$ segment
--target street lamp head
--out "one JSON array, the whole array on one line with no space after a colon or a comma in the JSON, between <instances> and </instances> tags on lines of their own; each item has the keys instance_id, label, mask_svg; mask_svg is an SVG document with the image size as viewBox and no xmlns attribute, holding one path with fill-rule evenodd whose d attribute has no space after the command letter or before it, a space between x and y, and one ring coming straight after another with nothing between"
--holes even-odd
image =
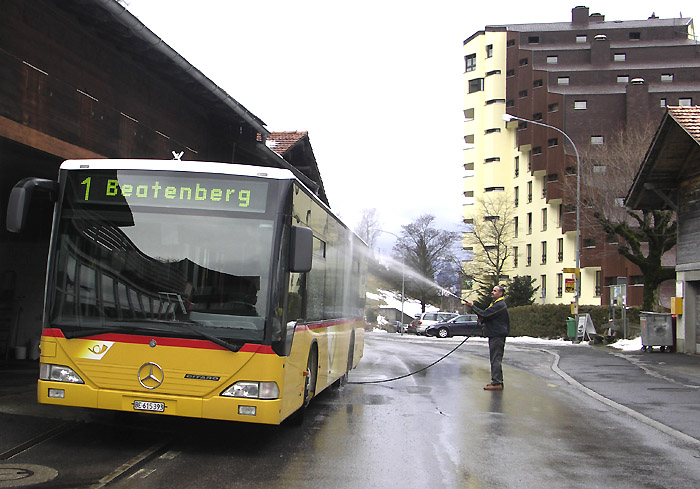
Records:
<instances>
[{"instance_id":1,"label":"street lamp head","mask_svg":"<svg viewBox=\"0 0 700 489\"><path fill-rule=\"evenodd\" d=\"M504 113L502 116L502 120L506 122L509 122L515 119L515 117L507 113Z\"/></svg>"}]
</instances>

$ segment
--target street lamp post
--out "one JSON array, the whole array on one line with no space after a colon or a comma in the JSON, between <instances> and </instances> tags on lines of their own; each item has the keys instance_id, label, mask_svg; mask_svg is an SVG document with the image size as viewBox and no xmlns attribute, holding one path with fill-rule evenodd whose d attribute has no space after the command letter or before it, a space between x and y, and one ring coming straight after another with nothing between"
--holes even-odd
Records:
<instances>
[{"instance_id":1,"label":"street lamp post","mask_svg":"<svg viewBox=\"0 0 700 489\"><path fill-rule=\"evenodd\" d=\"M402 265L402 281L401 304L401 316L400 321L403 326L404 312L405 286L405 264L403 255L401 259ZM395 233L383 230L378 231L381 232L392 235L398 239L401 238L397 235Z\"/></svg>"},{"instance_id":2,"label":"street lamp post","mask_svg":"<svg viewBox=\"0 0 700 489\"><path fill-rule=\"evenodd\" d=\"M581 180L581 169L580 156L576 146L572 139L562 130L554 126L547 124L515 116L506 113L501 117L506 123L513 120L517 120L545 127L556 131L564 136L572 146L575 152L577 163L577 181L576 204L576 228L575 267L576 271L574 275L576 284L575 293L575 313L578 314L580 294L580 208Z\"/></svg>"}]
</instances>

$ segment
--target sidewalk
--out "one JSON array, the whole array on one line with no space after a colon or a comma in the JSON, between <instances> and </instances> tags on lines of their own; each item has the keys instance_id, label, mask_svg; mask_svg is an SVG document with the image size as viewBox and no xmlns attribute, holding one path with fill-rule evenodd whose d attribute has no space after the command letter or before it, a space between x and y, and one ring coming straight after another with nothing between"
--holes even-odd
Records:
<instances>
[{"instance_id":1,"label":"sidewalk","mask_svg":"<svg viewBox=\"0 0 700 489\"><path fill-rule=\"evenodd\" d=\"M609 346L593 346L583 344L576 346L546 348L559 354L558 368L584 389L588 389L624 408L617 408L622 411L626 408L640 414L638 419L645 421L645 417L669 428L670 435L675 431L691 437L700 445L700 424L697 419L700 408L700 356L675 353L628 351L619 350Z\"/></svg>"}]
</instances>

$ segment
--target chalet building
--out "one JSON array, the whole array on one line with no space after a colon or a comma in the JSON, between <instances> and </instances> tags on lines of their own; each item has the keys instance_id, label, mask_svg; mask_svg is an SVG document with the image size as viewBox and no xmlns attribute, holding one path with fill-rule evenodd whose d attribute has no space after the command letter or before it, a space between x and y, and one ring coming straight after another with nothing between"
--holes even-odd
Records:
<instances>
[{"instance_id":1,"label":"chalet building","mask_svg":"<svg viewBox=\"0 0 700 489\"><path fill-rule=\"evenodd\" d=\"M700 138L700 105L688 107L669 107L658 128L652 143L628 193L626 200L627 207L639 210L671 210L677 213L678 224L675 296L672 302L671 312L676 315L676 348L679 352L700 354Z\"/></svg>"},{"instance_id":2,"label":"chalet building","mask_svg":"<svg viewBox=\"0 0 700 489\"><path fill-rule=\"evenodd\" d=\"M308 140L308 135L286 151L274 151L266 143L271 134L263 122L172 49L115 0L3 0L0 21L0 217L0 362L11 355L12 346L26 344L40 335L44 280L53 206L51 202L35 202L29 216L29 229L18 236L5 230L7 202L12 186L21 179L28 176L56 179L61 161L77 158L131 158L170 159L181 152L183 160L251 164L289 169L327 204L325 193ZM220 46L222 50L251 48Z\"/></svg>"},{"instance_id":3,"label":"chalet building","mask_svg":"<svg viewBox=\"0 0 700 489\"><path fill-rule=\"evenodd\" d=\"M571 138L579 151L604 146L615 132L630 127L633 122L648 121L653 129L665 113L667 105L688 106L700 103L700 46L694 34L693 21L687 18L661 19L654 16L640 21L606 21L603 15L589 12L588 7L574 7L569 22L488 26L464 41L465 81L464 221L473 222L479 199L504 193L514 206L512 259L510 275L530 276L540 288L538 303L570 303L575 294L566 288L566 281L574 276L563 271L576 266L577 188L578 162L575 149L560 132L527 121L537 122L558 128ZM627 284L627 305L642 305L641 271L635 265L621 257L599 228L581 227L580 237L581 304L609 304L609 285ZM523 119L504 123L504 113ZM621 202L625 195L614 196Z\"/></svg>"}]
</instances>

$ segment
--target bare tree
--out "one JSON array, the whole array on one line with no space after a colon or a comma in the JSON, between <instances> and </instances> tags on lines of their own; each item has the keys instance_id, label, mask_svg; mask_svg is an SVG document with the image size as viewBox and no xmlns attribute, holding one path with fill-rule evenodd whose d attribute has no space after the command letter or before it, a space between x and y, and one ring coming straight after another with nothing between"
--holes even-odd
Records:
<instances>
[{"instance_id":1,"label":"bare tree","mask_svg":"<svg viewBox=\"0 0 700 489\"><path fill-rule=\"evenodd\" d=\"M657 124L652 121L639 121L612 134L601 145L591 145L581 151L581 231L588 234L600 233L601 227L613 243L618 242L617 252L639 267L643 274L644 286L643 308L650 311L657 308L659 287L662 282L675 277L675 270L662 267L662 256L675 246L677 225L675 213L668 211L635 211L625 208L624 199L645 156L655 132ZM569 179L568 195L576 195L571 187L573 179Z\"/></svg>"},{"instance_id":2,"label":"bare tree","mask_svg":"<svg viewBox=\"0 0 700 489\"><path fill-rule=\"evenodd\" d=\"M361 219L355 229L358 236L366 242L370 249L374 249L374 245L378 236L381 232L381 224L377 215L377 210L375 207L370 209L363 209Z\"/></svg>"},{"instance_id":3,"label":"bare tree","mask_svg":"<svg viewBox=\"0 0 700 489\"><path fill-rule=\"evenodd\" d=\"M434 227L435 216L425 214L421 216L410 224L402 226L401 236L394 245L393 253L395 258L403 262L410 272L409 278L406 282L406 295L421 301L422 310L424 313L426 304L435 302L439 300L438 287L436 283L436 278L439 273L450 268L453 259L454 244L459 238L459 233L450 231L440 230Z\"/></svg>"},{"instance_id":4,"label":"bare tree","mask_svg":"<svg viewBox=\"0 0 700 489\"><path fill-rule=\"evenodd\" d=\"M476 200L473 222L466 227L463 237L466 246L473 249L473 259L463 263L463 273L468 279L477 284L479 289L490 289L501 281L512 269L511 261L514 241L514 227L513 223L515 215L514 203L505 192L496 192Z\"/></svg>"}]
</instances>

